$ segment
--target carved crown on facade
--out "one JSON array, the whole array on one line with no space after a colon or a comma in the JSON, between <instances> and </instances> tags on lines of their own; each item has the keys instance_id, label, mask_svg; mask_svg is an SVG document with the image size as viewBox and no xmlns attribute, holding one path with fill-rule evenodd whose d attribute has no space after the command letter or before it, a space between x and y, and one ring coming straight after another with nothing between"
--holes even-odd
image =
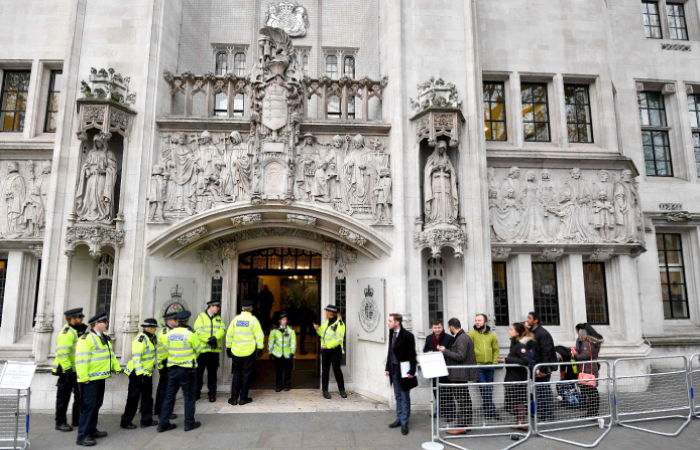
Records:
<instances>
[{"instance_id":1,"label":"carved crown on facade","mask_svg":"<svg viewBox=\"0 0 700 450\"><path fill-rule=\"evenodd\" d=\"M77 100L79 118L78 122L79 126L77 133L78 139L84 141L88 139L87 130L96 129L107 135L118 133L128 139L133 118L136 113L131 107L135 100L136 93L129 93L130 77L124 77L113 69L98 69L92 68L88 81L81 81L81 92L83 96Z\"/></svg>"},{"instance_id":2,"label":"carved crown on facade","mask_svg":"<svg viewBox=\"0 0 700 450\"><path fill-rule=\"evenodd\" d=\"M93 67L90 74L88 81L82 81L80 89L83 96L81 100L103 100L115 103L127 108L135 102L136 94L129 92L130 77L124 77L112 68L106 69L97 69Z\"/></svg>"},{"instance_id":3,"label":"carved crown on facade","mask_svg":"<svg viewBox=\"0 0 700 450\"><path fill-rule=\"evenodd\" d=\"M427 139L430 146L435 146L439 137L448 137L450 147L458 147L462 126L465 121L462 112L462 102L459 98L456 86L451 83L447 83L441 78L436 79L432 77L426 82L418 85L418 98L410 100L414 115L411 119L416 125L417 142Z\"/></svg>"},{"instance_id":4,"label":"carved crown on facade","mask_svg":"<svg viewBox=\"0 0 700 450\"><path fill-rule=\"evenodd\" d=\"M267 7L264 20L265 25L269 27L278 28L284 30L290 37L302 37L306 35L306 30L310 25L306 8L296 2L286 1L281 1L277 2L270 2Z\"/></svg>"}]
</instances>

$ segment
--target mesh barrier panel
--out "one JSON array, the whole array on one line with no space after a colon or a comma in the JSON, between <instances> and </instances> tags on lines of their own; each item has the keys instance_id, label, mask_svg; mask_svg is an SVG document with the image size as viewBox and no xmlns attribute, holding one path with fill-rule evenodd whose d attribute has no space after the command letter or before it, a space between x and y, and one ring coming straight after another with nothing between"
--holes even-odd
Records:
<instances>
[{"instance_id":1,"label":"mesh barrier panel","mask_svg":"<svg viewBox=\"0 0 700 450\"><path fill-rule=\"evenodd\" d=\"M29 391L20 391L4 389L0 389L0 449L25 449L29 446L28 435Z\"/></svg>"},{"instance_id":2,"label":"mesh barrier panel","mask_svg":"<svg viewBox=\"0 0 700 450\"><path fill-rule=\"evenodd\" d=\"M700 398L694 395L695 392L700 392L700 354L696 354L691 356L690 363L690 378L692 399L693 403L692 405L694 413L696 417L700 418Z\"/></svg>"},{"instance_id":3,"label":"mesh barrier panel","mask_svg":"<svg viewBox=\"0 0 700 450\"><path fill-rule=\"evenodd\" d=\"M665 436L677 436L687 426L692 416L692 410L687 358L680 356L671 356L667 357L641 358L626 358L617 360L614 364L614 384L616 411L616 420L619 425ZM638 425L642 423L662 419L687 419L675 432L664 432ZM639 364L650 364L653 372L646 374L639 374Z\"/></svg>"}]
</instances>

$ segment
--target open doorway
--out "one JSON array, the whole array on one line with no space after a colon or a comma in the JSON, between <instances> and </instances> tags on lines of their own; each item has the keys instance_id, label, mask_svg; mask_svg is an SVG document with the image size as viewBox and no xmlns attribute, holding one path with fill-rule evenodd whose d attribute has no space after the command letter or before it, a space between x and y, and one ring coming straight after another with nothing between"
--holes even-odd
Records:
<instances>
[{"instance_id":1,"label":"open doorway","mask_svg":"<svg viewBox=\"0 0 700 450\"><path fill-rule=\"evenodd\" d=\"M265 336L264 356L256 363L256 375L251 386L254 389L275 389L275 370L267 350L270 329L276 325L278 314L284 311L297 336L297 349L292 377L292 388L319 388L319 342L312 323L320 323L321 303L320 295L322 258L319 253L302 249L283 247L275 247L239 255L238 276L238 314L243 299L250 299L254 301L254 315L260 320Z\"/></svg>"}]
</instances>

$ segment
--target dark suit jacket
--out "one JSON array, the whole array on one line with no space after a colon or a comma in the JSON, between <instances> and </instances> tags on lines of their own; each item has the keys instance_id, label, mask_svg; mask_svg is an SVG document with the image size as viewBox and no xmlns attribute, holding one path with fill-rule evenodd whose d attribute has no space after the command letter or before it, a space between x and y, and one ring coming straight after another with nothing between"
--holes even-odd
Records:
<instances>
[{"instance_id":1,"label":"dark suit jacket","mask_svg":"<svg viewBox=\"0 0 700 450\"><path fill-rule=\"evenodd\" d=\"M424 353L433 352L437 351L437 350L434 344L433 337L434 333L433 333L427 337L423 350ZM446 347L449 347L454 337L445 332L443 332L439 340L438 345Z\"/></svg>"},{"instance_id":2,"label":"dark suit jacket","mask_svg":"<svg viewBox=\"0 0 700 450\"><path fill-rule=\"evenodd\" d=\"M416 374L417 365L415 345L415 339L413 334L401 327L394 346L394 354L399 364L406 361L410 362L410 368L409 373L415 378L400 378L401 389L405 391L412 389L418 385ZM393 368L391 354L391 344L393 331L391 331L389 337L387 356L387 361L385 370L389 372L393 375ZM390 377L390 383L393 383L393 376Z\"/></svg>"}]
</instances>

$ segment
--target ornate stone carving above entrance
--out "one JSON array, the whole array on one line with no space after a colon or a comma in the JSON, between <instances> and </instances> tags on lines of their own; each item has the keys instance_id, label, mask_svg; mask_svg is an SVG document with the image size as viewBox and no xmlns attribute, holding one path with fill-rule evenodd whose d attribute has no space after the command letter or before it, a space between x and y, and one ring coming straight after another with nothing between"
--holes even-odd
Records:
<instances>
[{"instance_id":1,"label":"ornate stone carving above entrance","mask_svg":"<svg viewBox=\"0 0 700 450\"><path fill-rule=\"evenodd\" d=\"M612 243L644 247L644 229L642 212L637 185L630 170L551 169L523 169L513 167L489 169L489 213L492 241L513 244L603 245L608 248Z\"/></svg>"},{"instance_id":2,"label":"ornate stone carving above entrance","mask_svg":"<svg viewBox=\"0 0 700 450\"><path fill-rule=\"evenodd\" d=\"M268 3L265 15L264 22L266 26L284 30L290 37L302 37L306 35L306 29L310 26L306 8L296 2L284 1Z\"/></svg>"},{"instance_id":3,"label":"ornate stone carving above entrance","mask_svg":"<svg viewBox=\"0 0 700 450\"><path fill-rule=\"evenodd\" d=\"M66 247L65 254L70 257L75 256L75 250L78 245L87 245L91 256L95 259L99 259L103 247L108 246L117 249L123 245L125 233L124 231L97 225L92 226L80 225L81 226L68 227L66 233Z\"/></svg>"},{"instance_id":4,"label":"ornate stone carving above entrance","mask_svg":"<svg viewBox=\"0 0 700 450\"><path fill-rule=\"evenodd\" d=\"M189 232L184 234L177 238L177 242L181 245L186 245L193 242L198 240L208 233L208 229L203 226L195 229Z\"/></svg>"},{"instance_id":5,"label":"ornate stone carving above entrance","mask_svg":"<svg viewBox=\"0 0 700 450\"><path fill-rule=\"evenodd\" d=\"M316 218L311 216L301 214L297 214L289 213L287 216L287 222L307 227L311 227L315 226L316 222Z\"/></svg>"},{"instance_id":6,"label":"ornate stone carving above entrance","mask_svg":"<svg viewBox=\"0 0 700 450\"><path fill-rule=\"evenodd\" d=\"M433 257L440 257L443 247L451 247L455 253L455 257L461 257L467 246L467 238L466 234L461 227L451 226L437 226L425 231L414 234L414 246L418 249L429 248Z\"/></svg>"},{"instance_id":7,"label":"ornate stone carving above entrance","mask_svg":"<svg viewBox=\"0 0 700 450\"><path fill-rule=\"evenodd\" d=\"M456 147L459 143L464 118L461 111L462 104L454 84L445 82L442 78L432 78L426 82L418 85L418 98L410 101L415 115L411 119L416 125L417 142L427 139L430 146L436 146L438 137L448 137L451 147Z\"/></svg>"},{"instance_id":8,"label":"ornate stone carving above entrance","mask_svg":"<svg viewBox=\"0 0 700 450\"><path fill-rule=\"evenodd\" d=\"M129 137L131 123L136 112L130 108L135 101L136 94L129 92L130 77L124 77L113 69L98 69L92 68L88 81L81 81L81 92L84 96L77 100L79 117L78 121L79 127L77 134L80 140L86 140L88 129L97 129L106 134L118 133L127 138Z\"/></svg>"},{"instance_id":9,"label":"ornate stone carving above entrance","mask_svg":"<svg viewBox=\"0 0 700 450\"><path fill-rule=\"evenodd\" d=\"M51 171L51 161L10 160L1 162L0 169L0 239L41 239L44 234L46 209L50 187Z\"/></svg>"},{"instance_id":10,"label":"ornate stone carving above entrance","mask_svg":"<svg viewBox=\"0 0 700 450\"><path fill-rule=\"evenodd\" d=\"M261 222L262 218L262 214L241 214L243 215L238 215L231 218L231 221L234 228L242 227L244 226L253 225Z\"/></svg>"}]
</instances>

